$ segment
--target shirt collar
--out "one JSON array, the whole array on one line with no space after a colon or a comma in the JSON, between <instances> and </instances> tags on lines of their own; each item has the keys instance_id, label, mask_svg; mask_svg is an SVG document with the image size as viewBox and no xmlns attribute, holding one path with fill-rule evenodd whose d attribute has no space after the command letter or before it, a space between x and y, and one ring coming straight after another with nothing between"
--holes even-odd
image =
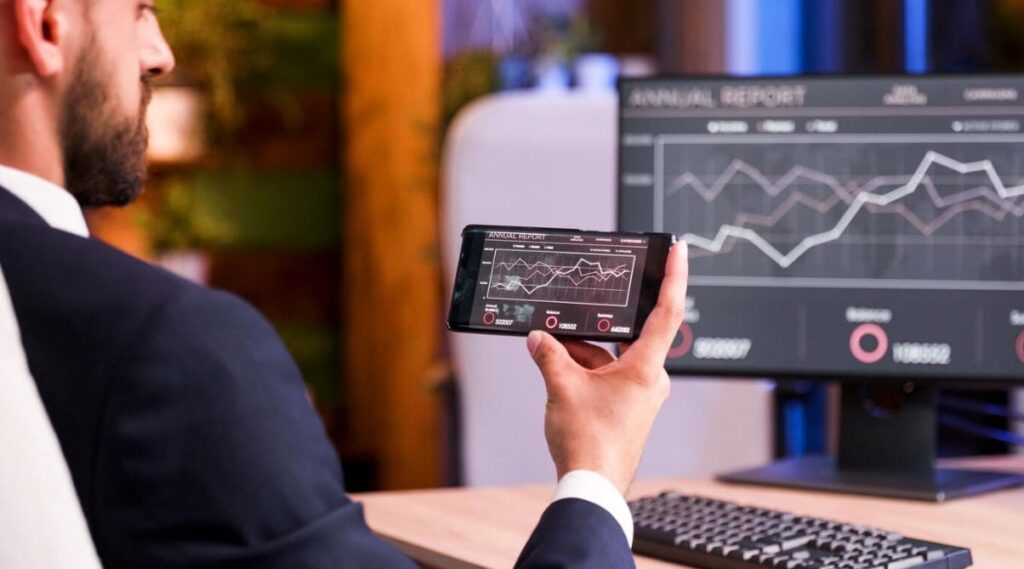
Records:
<instances>
[{"instance_id":1,"label":"shirt collar","mask_svg":"<svg viewBox=\"0 0 1024 569\"><path fill-rule=\"evenodd\" d=\"M74 197L66 190L44 179L20 170L0 165L0 186L7 190L24 202L46 221L51 227L83 237L89 237L89 232L82 211Z\"/></svg>"}]
</instances>

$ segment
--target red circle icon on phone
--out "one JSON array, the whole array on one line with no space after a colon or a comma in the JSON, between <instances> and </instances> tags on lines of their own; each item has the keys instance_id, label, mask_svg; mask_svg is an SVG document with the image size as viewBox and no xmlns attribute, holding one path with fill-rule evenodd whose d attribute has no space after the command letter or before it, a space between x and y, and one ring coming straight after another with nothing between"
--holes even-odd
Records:
<instances>
[{"instance_id":1,"label":"red circle icon on phone","mask_svg":"<svg viewBox=\"0 0 1024 569\"><path fill-rule=\"evenodd\" d=\"M600 332L607 332L611 329L611 324L610 320L606 319L602 319L597 322L597 327Z\"/></svg>"},{"instance_id":2,"label":"red circle icon on phone","mask_svg":"<svg viewBox=\"0 0 1024 569\"><path fill-rule=\"evenodd\" d=\"M559 321L557 317L552 315L547 317L545 324L548 329L553 329L557 327Z\"/></svg>"},{"instance_id":3,"label":"red circle icon on phone","mask_svg":"<svg viewBox=\"0 0 1024 569\"><path fill-rule=\"evenodd\" d=\"M483 316L483 323L487 325L493 325L496 319L496 314L493 312L485 312Z\"/></svg>"}]
</instances>

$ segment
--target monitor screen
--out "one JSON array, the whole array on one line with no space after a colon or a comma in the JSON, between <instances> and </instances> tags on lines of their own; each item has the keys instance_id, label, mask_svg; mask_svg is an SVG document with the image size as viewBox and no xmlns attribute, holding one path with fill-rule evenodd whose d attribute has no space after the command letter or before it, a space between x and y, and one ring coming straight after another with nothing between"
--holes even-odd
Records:
<instances>
[{"instance_id":1,"label":"monitor screen","mask_svg":"<svg viewBox=\"0 0 1024 569\"><path fill-rule=\"evenodd\" d=\"M692 263L687 315L670 354L668 369L678 373L843 378L885 378L1022 381L1024 370L1024 75L727 79L661 78L623 81L620 86L619 181L619 225L625 231L670 231L689 244Z\"/></svg>"}]
</instances>

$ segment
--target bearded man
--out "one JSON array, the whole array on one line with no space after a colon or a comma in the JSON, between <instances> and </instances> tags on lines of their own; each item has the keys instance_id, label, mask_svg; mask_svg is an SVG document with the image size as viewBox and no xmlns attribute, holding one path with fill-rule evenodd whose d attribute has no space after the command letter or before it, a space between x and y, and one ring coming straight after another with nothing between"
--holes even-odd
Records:
<instances>
[{"instance_id":1,"label":"bearded man","mask_svg":"<svg viewBox=\"0 0 1024 569\"><path fill-rule=\"evenodd\" d=\"M345 495L341 466L306 395L298 369L265 319L234 296L188 283L89 238L81 208L128 204L144 187L146 132L144 117L153 79L172 70L175 59L160 30L152 0L0 0L0 264L9 286L30 369L59 440L98 554L106 568L256 567L267 568L413 567L413 562L374 536L363 520L361 507ZM613 567L634 565L629 548L633 526L623 496L633 476L653 420L669 389L662 363L683 315L686 279L685 247L677 247L670 259L659 302L640 337L620 359L591 344L561 342L537 331L526 341L549 389L545 432L560 482L555 496L518 560L521 567Z\"/></svg>"}]
</instances>

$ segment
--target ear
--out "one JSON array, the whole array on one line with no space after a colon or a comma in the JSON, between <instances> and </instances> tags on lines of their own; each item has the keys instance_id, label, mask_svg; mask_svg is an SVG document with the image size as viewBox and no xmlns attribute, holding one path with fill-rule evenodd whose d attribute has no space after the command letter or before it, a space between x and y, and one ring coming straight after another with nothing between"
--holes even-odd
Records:
<instances>
[{"instance_id":1,"label":"ear","mask_svg":"<svg viewBox=\"0 0 1024 569\"><path fill-rule=\"evenodd\" d=\"M65 60L61 45L66 41L67 29L67 17L61 2L54 0L14 0L15 24L19 41L40 77L53 77L64 69Z\"/></svg>"}]
</instances>

